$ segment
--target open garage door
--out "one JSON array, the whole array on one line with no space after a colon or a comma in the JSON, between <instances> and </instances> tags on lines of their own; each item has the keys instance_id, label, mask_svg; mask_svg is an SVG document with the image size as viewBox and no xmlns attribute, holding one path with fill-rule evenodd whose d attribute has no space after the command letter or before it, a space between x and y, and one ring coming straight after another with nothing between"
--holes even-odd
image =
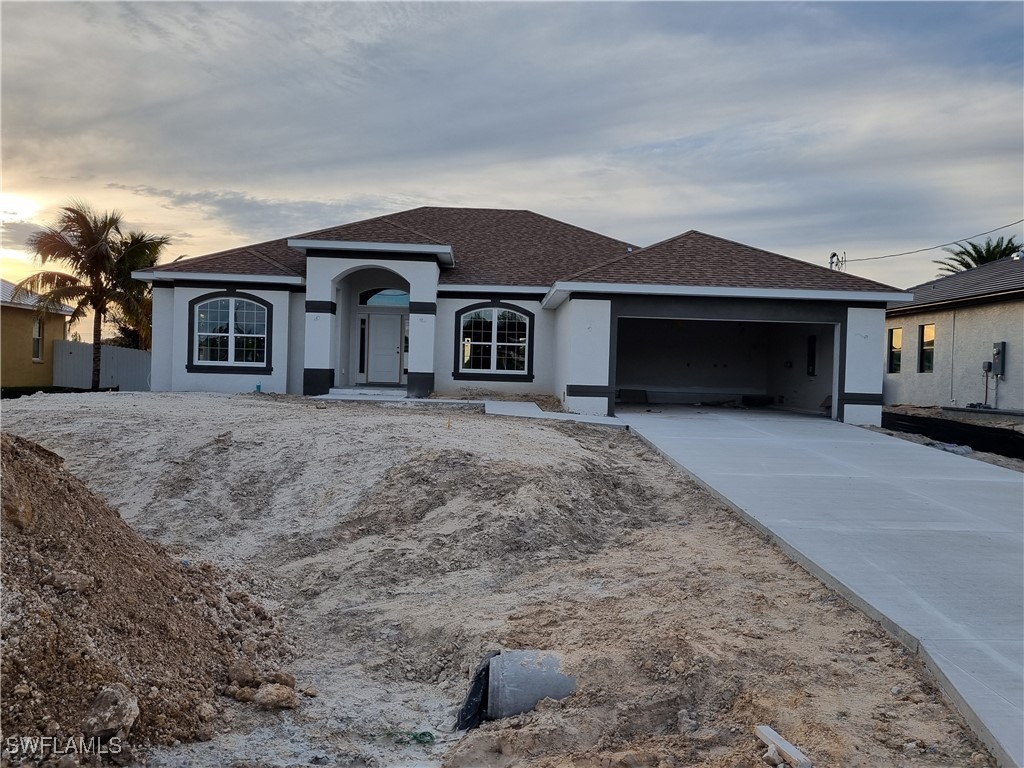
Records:
<instances>
[{"instance_id":1,"label":"open garage door","mask_svg":"<svg viewBox=\"0 0 1024 768\"><path fill-rule=\"evenodd\" d=\"M769 322L622 317L618 319L615 368L616 400L623 403L692 403L778 407L833 416L832 404L837 397L835 386L838 379L837 326L833 323Z\"/></svg>"}]
</instances>

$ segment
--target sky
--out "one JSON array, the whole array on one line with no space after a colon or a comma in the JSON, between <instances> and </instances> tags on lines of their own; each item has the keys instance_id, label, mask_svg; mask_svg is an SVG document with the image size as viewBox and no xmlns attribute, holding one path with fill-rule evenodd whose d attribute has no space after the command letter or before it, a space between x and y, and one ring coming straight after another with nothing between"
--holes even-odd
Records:
<instances>
[{"instance_id":1,"label":"sky","mask_svg":"<svg viewBox=\"0 0 1024 768\"><path fill-rule=\"evenodd\" d=\"M721 2L421 3L207 2L52 3L4 1L0 7L0 148L2 152L2 275L15 281L34 271L24 240L72 200L121 211L129 227L172 237L164 262L425 205L525 208L643 246L695 229L825 266L831 252L846 253L847 271L903 288L933 279L942 250L889 259L855 261L964 239L1024 218L1024 3L1016 2ZM992 233L1024 240L1024 224Z\"/></svg>"}]
</instances>

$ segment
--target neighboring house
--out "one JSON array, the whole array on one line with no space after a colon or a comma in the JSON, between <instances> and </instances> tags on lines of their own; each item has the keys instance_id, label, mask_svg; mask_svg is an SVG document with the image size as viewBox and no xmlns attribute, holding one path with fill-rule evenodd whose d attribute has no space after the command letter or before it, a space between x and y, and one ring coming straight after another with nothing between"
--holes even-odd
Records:
<instances>
[{"instance_id":1,"label":"neighboring house","mask_svg":"<svg viewBox=\"0 0 1024 768\"><path fill-rule=\"evenodd\" d=\"M66 339L67 318L74 311L69 307L63 307L58 313L38 314L36 310L37 294L23 293L14 301L15 284L6 280L0 280L0 384L4 387L16 387L51 386L53 382L53 341Z\"/></svg>"},{"instance_id":2,"label":"neighboring house","mask_svg":"<svg viewBox=\"0 0 1024 768\"><path fill-rule=\"evenodd\" d=\"M886 405L952 406L963 407L977 403L1010 410L1024 410L1024 260L1011 257L937 279L909 289L914 300L890 304L887 313L887 344L884 392Z\"/></svg>"},{"instance_id":3,"label":"neighboring house","mask_svg":"<svg viewBox=\"0 0 1024 768\"><path fill-rule=\"evenodd\" d=\"M152 390L271 391L320 395L334 388L365 384L404 387L413 398L475 389L556 394L571 412L613 414L617 398L655 402L702 402L747 398L817 413L830 407L833 418L860 423L879 423L882 403L882 349L886 302L909 296L881 284L694 231L644 249L527 211L425 207L168 264L134 275L154 286Z\"/></svg>"}]
</instances>

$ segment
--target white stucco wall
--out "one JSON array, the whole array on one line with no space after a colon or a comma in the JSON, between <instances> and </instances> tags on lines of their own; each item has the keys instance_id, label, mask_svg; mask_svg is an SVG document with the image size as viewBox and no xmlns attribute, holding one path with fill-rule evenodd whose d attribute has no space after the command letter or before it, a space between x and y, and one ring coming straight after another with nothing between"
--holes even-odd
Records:
<instances>
[{"instance_id":1,"label":"white stucco wall","mask_svg":"<svg viewBox=\"0 0 1024 768\"><path fill-rule=\"evenodd\" d=\"M437 288L440 269L436 261L419 261L372 257L362 254L355 258L307 256L307 300L336 302L337 313L307 313L305 319L304 367L314 369L333 369L335 385L354 383L356 376L352 369L355 352L353 345L354 309L359 290L380 286L378 277L383 271L390 274L387 284L392 284L396 276L407 283L411 302L433 303L437 301ZM409 372L429 373L434 371L435 334L432 320L420 320L421 315L413 315L409 330L410 336Z\"/></svg>"},{"instance_id":2,"label":"white stucco wall","mask_svg":"<svg viewBox=\"0 0 1024 768\"><path fill-rule=\"evenodd\" d=\"M303 384L303 364L305 325L305 293L294 292L289 295L289 312L287 366L287 393L292 394L302 394ZM275 359L277 354L275 349Z\"/></svg>"},{"instance_id":3,"label":"white stucco wall","mask_svg":"<svg viewBox=\"0 0 1024 768\"><path fill-rule=\"evenodd\" d=\"M556 355L553 366L552 391L560 397L567 410L581 414L606 415L608 406L606 397L567 395L567 388L574 386L587 386L604 387L609 386L611 317L611 303L606 300L571 299L562 303L555 314L553 349Z\"/></svg>"},{"instance_id":4,"label":"white stucco wall","mask_svg":"<svg viewBox=\"0 0 1024 768\"><path fill-rule=\"evenodd\" d=\"M994 375L989 377L989 404L1012 410L1024 410L1024 301L1006 302L889 317L886 321L886 328L903 328L903 344L900 373L886 373L884 379L885 404L890 405L950 406L965 407L971 403L983 403L985 399L985 377L981 363L992 360L992 347L995 342L1006 341L1005 374L996 382ZM934 370L930 373L918 373L920 325L935 324ZM883 362L887 351L883 343Z\"/></svg>"},{"instance_id":5,"label":"white stucco wall","mask_svg":"<svg viewBox=\"0 0 1024 768\"><path fill-rule=\"evenodd\" d=\"M884 369L883 360L879 353L885 347L885 310L880 308L848 308L847 313L846 340L846 359L844 391L848 393L882 395ZM866 426L880 426L882 405L844 405L843 422Z\"/></svg>"},{"instance_id":6,"label":"white stucco wall","mask_svg":"<svg viewBox=\"0 0 1024 768\"><path fill-rule=\"evenodd\" d=\"M534 314L533 345L533 362L534 380L530 382L454 379L453 374L456 336L455 315L462 308L486 302L481 298L463 299L444 298L437 301L437 312L433 329L424 324L423 333L433 332L433 356L436 393L453 394L465 390L488 390L500 392L550 394L554 392L554 368L555 319L554 312L542 309L539 301L507 300L495 295L503 303L529 311ZM410 323L410 356L415 347L412 328L416 323Z\"/></svg>"},{"instance_id":7,"label":"white stucco wall","mask_svg":"<svg viewBox=\"0 0 1024 768\"><path fill-rule=\"evenodd\" d=\"M237 374L187 372L188 351L189 302L202 295L220 291L215 287L175 287L173 291L171 389L175 391L205 391L230 393L254 391L258 382L262 391L284 393L288 390L289 330L291 294L287 291L267 290L243 290L239 292L258 297L270 303L273 308L272 333L272 370L271 374L246 372L242 366Z\"/></svg>"},{"instance_id":8,"label":"white stucco wall","mask_svg":"<svg viewBox=\"0 0 1024 768\"><path fill-rule=\"evenodd\" d=\"M151 391L170 391L172 387L172 371L174 360L174 288L158 287L153 288L153 328L151 366Z\"/></svg>"},{"instance_id":9,"label":"white stucco wall","mask_svg":"<svg viewBox=\"0 0 1024 768\"><path fill-rule=\"evenodd\" d=\"M883 366L878 351L884 349L885 339L885 309L865 308L849 308L848 312L846 332L846 350L845 391L849 393L861 393L882 394Z\"/></svg>"}]
</instances>

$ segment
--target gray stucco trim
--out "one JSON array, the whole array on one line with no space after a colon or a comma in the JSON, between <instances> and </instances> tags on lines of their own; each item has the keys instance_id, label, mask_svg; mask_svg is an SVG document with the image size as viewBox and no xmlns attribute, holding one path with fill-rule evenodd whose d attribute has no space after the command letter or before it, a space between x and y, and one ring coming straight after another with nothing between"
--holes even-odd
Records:
<instances>
[{"instance_id":1,"label":"gray stucco trim","mask_svg":"<svg viewBox=\"0 0 1024 768\"><path fill-rule=\"evenodd\" d=\"M334 368L305 368L303 371L303 394L309 396L327 394L334 383Z\"/></svg>"},{"instance_id":2,"label":"gray stucco trim","mask_svg":"<svg viewBox=\"0 0 1024 768\"><path fill-rule=\"evenodd\" d=\"M337 311L337 306L336 302L330 301L311 301L307 300L305 303L305 313L326 313L334 315Z\"/></svg>"},{"instance_id":3,"label":"gray stucco trim","mask_svg":"<svg viewBox=\"0 0 1024 768\"><path fill-rule=\"evenodd\" d=\"M260 290L287 291L293 293L306 293L305 285L291 283L267 281L268 282L230 281L212 281L181 279L164 280L157 279L152 282L154 288L201 288L213 291L237 291Z\"/></svg>"},{"instance_id":4,"label":"gray stucco trim","mask_svg":"<svg viewBox=\"0 0 1024 768\"><path fill-rule=\"evenodd\" d=\"M586 385L566 384L566 397L605 397L614 395L614 391L610 386L602 385Z\"/></svg>"},{"instance_id":5,"label":"gray stucco trim","mask_svg":"<svg viewBox=\"0 0 1024 768\"><path fill-rule=\"evenodd\" d=\"M883 395L880 393L842 393L841 400L843 405L870 405L883 406Z\"/></svg>"},{"instance_id":6,"label":"gray stucco trim","mask_svg":"<svg viewBox=\"0 0 1024 768\"><path fill-rule=\"evenodd\" d=\"M416 398L425 398L434 392L434 384L435 374L432 372L410 372L407 375L407 393L409 397Z\"/></svg>"},{"instance_id":7,"label":"gray stucco trim","mask_svg":"<svg viewBox=\"0 0 1024 768\"><path fill-rule=\"evenodd\" d=\"M335 250L319 248L308 248L306 252L307 258L320 258L335 259L422 262L432 262L436 263L440 261L439 257L435 254L420 252L398 252L354 250Z\"/></svg>"},{"instance_id":8,"label":"gray stucco trim","mask_svg":"<svg viewBox=\"0 0 1024 768\"><path fill-rule=\"evenodd\" d=\"M417 314L436 315L437 311L437 306L435 302L416 302L410 301L409 306L409 314Z\"/></svg>"},{"instance_id":9,"label":"gray stucco trim","mask_svg":"<svg viewBox=\"0 0 1024 768\"><path fill-rule=\"evenodd\" d=\"M485 289L463 290L446 289L439 286L437 295L439 299L463 299L470 300L474 299L486 301L517 300L541 301L544 297L545 293L528 291L514 292L485 291Z\"/></svg>"}]
</instances>

